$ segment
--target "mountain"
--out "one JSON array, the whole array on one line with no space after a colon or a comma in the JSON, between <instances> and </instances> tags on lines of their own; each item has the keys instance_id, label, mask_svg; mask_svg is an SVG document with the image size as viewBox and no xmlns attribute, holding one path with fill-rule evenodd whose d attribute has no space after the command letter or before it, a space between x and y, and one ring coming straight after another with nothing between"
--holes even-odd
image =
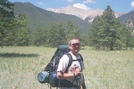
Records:
<instances>
[{"instance_id":1,"label":"mountain","mask_svg":"<svg viewBox=\"0 0 134 89\"><path fill-rule=\"evenodd\" d=\"M134 10L133 10L129 12L119 17L119 18L121 22L125 22L129 20L133 17L134 19Z\"/></svg>"},{"instance_id":2,"label":"mountain","mask_svg":"<svg viewBox=\"0 0 134 89\"><path fill-rule=\"evenodd\" d=\"M15 3L14 4L14 12L16 17L21 14L26 14L24 15L28 18L29 22L29 25L30 29L34 29L33 30L40 26L40 27L49 26L51 23L56 22L62 21L64 22L68 22L66 21L70 20L82 30L82 32L87 33L89 30L91 23L88 22L92 22L95 16L100 15L102 15L104 10L97 9L95 10L85 10L78 8L77 8L73 6L68 6L63 8L57 9L52 9L50 8L45 10L33 5L34 4L28 3L23 3L17 2ZM134 19L133 15L134 17L134 11L132 11L128 13L123 13L115 12L115 16L118 17L119 17L120 20L125 23L127 21L133 17ZM129 25L133 26L131 28L130 26L131 32L134 32L134 28L133 24L128 24L129 27ZM131 22L133 22L132 20Z\"/></svg>"},{"instance_id":3,"label":"mountain","mask_svg":"<svg viewBox=\"0 0 134 89\"><path fill-rule=\"evenodd\" d=\"M99 16L101 16L103 14L104 10L97 9L95 10L86 10L78 8L74 6L69 6L62 8L58 9L54 9L50 8L46 9L46 10L58 13L61 13L73 15L78 17L84 20L87 20L88 18L88 22L92 22L94 18L94 17ZM115 12L115 16L118 17L126 13L123 13Z\"/></svg>"},{"instance_id":4,"label":"mountain","mask_svg":"<svg viewBox=\"0 0 134 89\"><path fill-rule=\"evenodd\" d=\"M67 6L67 7L56 9L49 8L45 10L50 11L57 13L62 13L76 16L82 19L91 23L92 23L93 19L97 16L101 16L103 14L104 10L97 9L95 10L85 10L78 8L74 6ZM115 17L118 18L119 18L120 21L124 23L126 23L126 25L131 29L129 29L132 34L134 34L134 24L131 22L134 22L134 21L130 20L133 18L134 20L134 10L132 11L127 13L121 12L113 12L115 13Z\"/></svg>"},{"instance_id":5,"label":"mountain","mask_svg":"<svg viewBox=\"0 0 134 89\"><path fill-rule=\"evenodd\" d=\"M134 10L130 11L130 12L119 17L120 21L124 23L130 28L130 31L133 35L134 33Z\"/></svg>"},{"instance_id":6,"label":"mountain","mask_svg":"<svg viewBox=\"0 0 134 89\"><path fill-rule=\"evenodd\" d=\"M75 25L79 26L79 28L81 28L84 33L88 33L87 32L89 29L90 23L88 23L88 22L81 19L73 15L69 15L61 13L57 13L45 10L35 6L33 4L29 3L25 3L15 2L14 5L14 13L16 17L20 15L21 14L25 14L25 15L28 19L29 20L29 24L30 28L34 30L35 29L39 26L43 27L45 26L49 26L51 23L56 22L62 21L64 22L68 22L66 21L71 20L74 24Z\"/></svg>"}]
</instances>

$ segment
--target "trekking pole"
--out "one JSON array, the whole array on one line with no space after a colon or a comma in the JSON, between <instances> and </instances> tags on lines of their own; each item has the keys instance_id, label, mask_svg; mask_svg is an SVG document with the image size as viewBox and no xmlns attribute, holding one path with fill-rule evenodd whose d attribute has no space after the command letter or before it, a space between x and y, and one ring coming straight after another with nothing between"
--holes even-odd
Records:
<instances>
[{"instance_id":1,"label":"trekking pole","mask_svg":"<svg viewBox=\"0 0 134 89\"><path fill-rule=\"evenodd\" d=\"M82 89L82 86L80 84L81 75L78 75L77 77L77 81L78 89Z\"/></svg>"}]
</instances>

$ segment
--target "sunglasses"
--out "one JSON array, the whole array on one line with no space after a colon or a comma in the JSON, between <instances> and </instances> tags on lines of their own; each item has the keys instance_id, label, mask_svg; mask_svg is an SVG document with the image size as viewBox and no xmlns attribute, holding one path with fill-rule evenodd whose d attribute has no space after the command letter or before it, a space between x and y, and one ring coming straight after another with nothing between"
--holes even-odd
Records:
<instances>
[{"instance_id":1,"label":"sunglasses","mask_svg":"<svg viewBox=\"0 0 134 89\"><path fill-rule=\"evenodd\" d=\"M80 46L80 43L74 43L71 45L76 46Z\"/></svg>"}]
</instances>

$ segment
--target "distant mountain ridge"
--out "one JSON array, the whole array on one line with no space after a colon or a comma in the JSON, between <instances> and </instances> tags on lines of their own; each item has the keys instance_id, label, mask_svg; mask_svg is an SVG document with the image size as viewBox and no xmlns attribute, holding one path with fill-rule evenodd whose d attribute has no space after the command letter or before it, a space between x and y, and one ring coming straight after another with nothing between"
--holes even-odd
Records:
<instances>
[{"instance_id":1,"label":"distant mountain ridge","mask_svg":"<svg viewBox=\"0 0 134 89\"><path fill-rule=\"evenodd\" d=\"M98 16L96 15L101 16L103 14L104 10L97 9L95 10L86 10L82 9L72 6L67 6L67 7L56 9L49 8L47 9L46 10L58 13L62 13L67 14L74 15L84 20L88 18L89 20L87 21L92 22L94 18L94 17ZM115 16L118 17L119 17L123 15L127 13L125 13L115 12Z\"/></svg>"},{"instance_id":2,"label":"distant mountain ridge","mask_svg":"<svg viewBox=\"0 0 134 89\"><path fill-rule=\"evenodd\" d=\"M104 10L97 9L95 10L85 10L72 6L69 6L61 8L57 9L55 9L49 8L45 10L51 11L57 13L62 13L76 16L82 19L91 23L92 23L93 19L97 16L101 16L103 14ZM126 23L126 24L130 29L130 33L131 31L133 35L134 33L134 24L131 22L134 22L130 19L134 18L134 10L131 11L127 13L119 12L115 12L115 17L118 18L119 18L119 19L122 23Z\"/></svg>"},{"instance_id":3,"label":"distant mountain ridge","mask_svg":"<svg viewBox=\"0 0 134 89\"><path fill-rule=\"evenodd\" d=\"M17 16L21 14L25 14L29 21L29 25L31 29L36 29L38 27L42 27L51 25L51 23L56 22L62 21L64 22L68 22L66 21L71 20L74 24L75 25L79 26L79 28L83 31L81 32L87 33L87 32L89 29L90 23L88 23L88 22L81 19L73 15L69 15L61 13L57 13L45 10L35 6L33 4L29 3L25 3L15 2L14 5L15 3L14 8L15 16Z\"/></svg>"},{"instance_id":4,"label":"distant mountain ridge","mask_svg":"<svg viewBox=\"0 0 134 89\"><path fill-rule=\"evenodd\" d=\"M76 25L85 33L87 33L89 30L91 23L88 22L92 22L95 16L100 15L104 14L103 13L103 10L98 9L96 10L85 10L71 6L63 7L65 8L55 9L50 9L50 8L45 10L33 5L34 4L28 3L24 3L16 2L13 4L15 4L14 8L15 14L15 16L17 16L21 14L25 14L29 21L29 24L30 28L34 30L35 29L39 26L41 27L48 26L52 23L55 22L61 21L66 22L69 20L70 20ZM134 10L127 13L122 13L116 12L115 15L117 17L121 20L120 21L124 23L131 19L133 17L134 19ZM131 32L133 32L134 34L134 26L132 23L128 24L129 27L131 24Z\"/></svg>"},{"instance_id":5,"label":"distant mountain ridge","mask_svg":"<svg viewBox=\"0 0 134 89\"><path fill-rule=\"evenodd\" d=\"M134 33L134 10L133 10L128 13L119 17L120 21L124 23L130 28L130 31L133 35Z\"/></svg>"},{"instance_id":6,"label":"distant mountain ridge","mask_svg":"<svg viewBox=\"0 0 134 89\"><path fill-rule=\"evenodd\" d=\"M119 17L122 23L123 22L127 22L125 21L132 19L130 18L134 17L134 10L131 11Z\"/></svg>"}]
</instances>

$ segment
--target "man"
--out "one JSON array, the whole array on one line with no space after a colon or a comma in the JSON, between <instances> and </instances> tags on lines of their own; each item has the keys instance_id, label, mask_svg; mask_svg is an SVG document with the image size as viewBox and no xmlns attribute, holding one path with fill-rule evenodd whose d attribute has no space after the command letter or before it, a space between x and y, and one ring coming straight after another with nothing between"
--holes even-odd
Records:
<instances>
[{"instance_id":1,"label":"man","mask_svg":"<svg viewBox=\"0 0 134 89\"><path fill-rule=\"evenodd\" d=\"M65 79L69 81L69 83L72 83L72 85L64 87L65 86L61 86L60 89L82 89L79 87L83 86L83 89L86 89L85 84L84 77L82 73L83 69L84 69L84 65L83 61L77 61L82 58L81 57L79 53L80 47L80 43L79 39L75 38L74 38L70 40L69 43L70 52L68 53L70 53L72 57L72 61L73 60L71 65L68 69L67 72L65 72L69 62L69 57L65 54L60 60L57 71L57 78L61 79ZM67 82L66 84L68 84Z\"/></svg>"}]
</instances>

